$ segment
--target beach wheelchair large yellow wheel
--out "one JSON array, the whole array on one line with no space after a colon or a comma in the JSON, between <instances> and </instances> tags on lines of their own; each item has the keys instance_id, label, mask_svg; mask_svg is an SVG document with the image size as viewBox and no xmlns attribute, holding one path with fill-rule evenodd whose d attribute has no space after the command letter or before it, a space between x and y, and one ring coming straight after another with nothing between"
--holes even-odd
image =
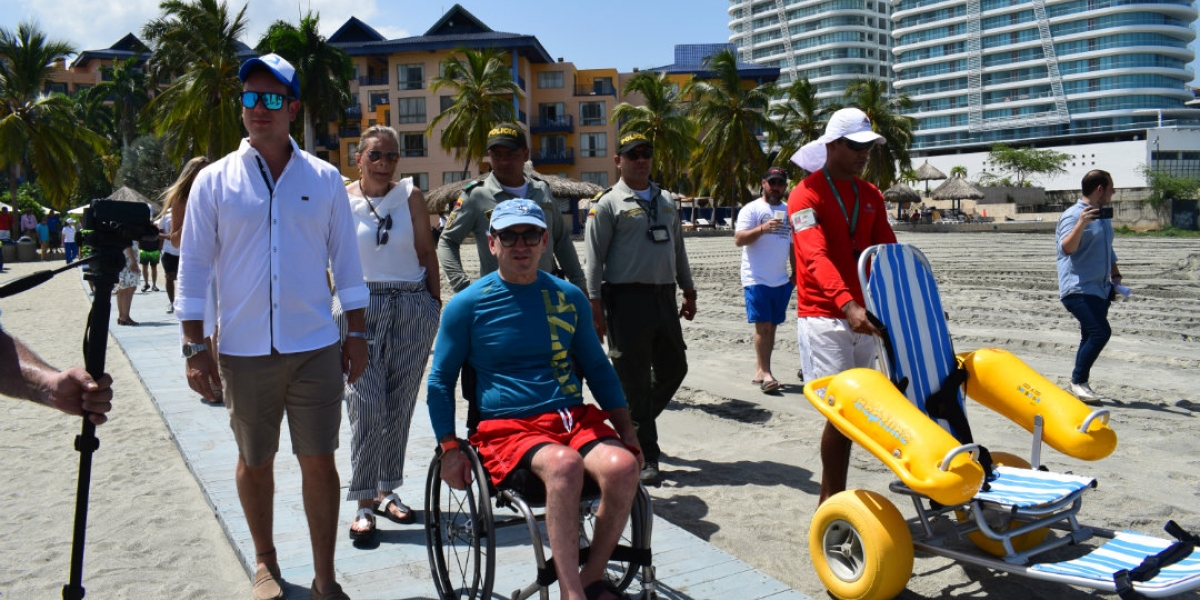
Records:
<instances>
[{"instance_id":1,"label":"beach wheelchair large yellow wheel","mask_svg":"<svg viewBox=\"0 0 1200 600\"><path fill-rule=\"evenodd\" d=\"M831 595L842 600L885 600L893 598L903 591L912 573L914 551L911 533L905 519L892 503L880 494L864 490L848 490L835 495L824 502L817 510L812 520L809 535L810 554L817 574Z\"/></svg>"},{"instance_id":2,"label":"beach wheelchair large yellow wheel","mask_svg":"<svg viewBox=\"0 0 1200 600\"><path fill-rule=\"evenodd\" d=\"M1035 547L1043 542L1049 532L1048 528L1040 528L1014 537L1011 541L1015 552L1022 552ZM978 548L994 556L1003 557L1007 554L1002 542L990 538L977 530L967 534L967 538ZM994 452L991 456L994 465L1025 469L1029 469L1031 465L1028 461L1016 455L1005 452ZM1002 532L1022 523L1021 521L1012 521L1008 514L993 511L989 511L984 514L985 519L994 530ZM955 516L958 522L964 522L971 518L969 512L962 510L955 510Z\"/></svg>"}]
</instances>

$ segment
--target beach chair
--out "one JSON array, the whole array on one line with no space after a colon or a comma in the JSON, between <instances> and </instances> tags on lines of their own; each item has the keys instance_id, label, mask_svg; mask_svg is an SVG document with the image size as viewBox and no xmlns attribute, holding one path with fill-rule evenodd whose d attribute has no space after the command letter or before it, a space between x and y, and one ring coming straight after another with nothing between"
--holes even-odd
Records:
<instances>
[{"instance_id":1,"label":"beach chair","mask_svg":"<svg viewBox=\"0 0 1200 600\"><path fill-rule=\"evenodd\" d=\"M886 464L900 478L888 489L911 499L917 516L907 521L886 496L866 490L847 490L825 501L813 517L808 544L818 576L835 597L867 600L895 597L911 577L914 549L1023 576L1120 594L1122 598L1170 596L1200 587L1200 556L1192 551L1200 539L1169 521L1165 528L1175 541L1081 525L1077 518L1085 494L1097 485L1091 477L1049 472L1040 466L1043 443L1078 460L1099 460L1116 448L1116 435L1108 425L1108 410L1092 410L1008 352L990 347L956 355L928 259L912 245L894 244L871 247L860 256L859 275L871 321L885 334L878 338L880 370L853 369L806 384L806 398L842 432ZM973 440L963 394L1010 419L1032 433L1030 460L982 447ZM1059 549L1095 538L1108 540L1073 553Z\"/></svg>"}]
</instances>

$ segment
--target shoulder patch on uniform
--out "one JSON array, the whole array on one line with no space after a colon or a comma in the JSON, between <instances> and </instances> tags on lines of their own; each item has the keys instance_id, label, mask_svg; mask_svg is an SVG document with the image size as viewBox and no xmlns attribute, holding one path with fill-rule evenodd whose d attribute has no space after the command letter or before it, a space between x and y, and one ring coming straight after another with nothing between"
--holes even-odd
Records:
<instances>
[{"instance_id":1,"label":"shoulder patch on uniform","mask_svg":"<svg viewBox=\"0 0 1200 600\"><path fill-rule=\"evenodd\" d=\"M591 219L595 217L597 210L595 207L591 207L588 212L587 218Z\"/></svg>"},{"instance_id":2,"label":"shoulder patch on uniform","mask_svg":"<svg viewBox=\"0 0 1200 600\"><path fill-rule=\"evenodd\" d=\"M483 183L481 180L476 179L469 182L464 186L463 191L468 192L474 188L477 187Z\"/></svg>"},{"instance_id":3,"label":"shoulder patch on uniform","mask_svg":"<svg viewBox=\"0 0 1200 600\"><path fill-rule=\"evenodd\" d=\"M600 198L604 195L611 191L614 188L610 187L602 190L593 196L593 200L596 200Z\"/></svg>"},{"instance_id":4,"label":"shoulder patch on uniform","mask_svg":"<svg viewBox=\"0 0 1200 600\"><path fill-rule=\"evenodd\" d=\"M814 208L804 208L790 215L791 227L794 232L799 232L817 225L817 218Z\"/></svg>"}]
</instances>

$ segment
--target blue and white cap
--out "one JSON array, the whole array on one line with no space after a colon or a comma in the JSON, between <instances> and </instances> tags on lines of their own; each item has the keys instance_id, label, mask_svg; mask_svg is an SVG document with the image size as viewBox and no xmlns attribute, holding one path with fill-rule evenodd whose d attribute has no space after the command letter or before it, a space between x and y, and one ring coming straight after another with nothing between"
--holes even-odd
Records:
<instances>
[{"instance_id":1,"label":"blue and white cap","mask_svg":"<svg viewBox=\"0 0 1200 600\"><path fill-rule=\"evenodd\" d=\"M525 224L534 225L543 229L547 228L543 211L536 202L528 199L512 199L500 203L493 209L490 224L490 228L495 231L499 231L515 225Z\"/></svg>"},{"instance_id":2,"label":"blue and white cap","mask_svg":"<svg viewBox=\"0 0 1200 600\"><path fill-rule=\"evenodd\" d=\"M266 67L278 80L286 85L291 91L293 98L298 98L300 93L300 84L294 67L287 61L276 54L272 53L246 60L240 67L238 77L243 84L254 67L260 65Z\"/></svg>"}]
</instances>

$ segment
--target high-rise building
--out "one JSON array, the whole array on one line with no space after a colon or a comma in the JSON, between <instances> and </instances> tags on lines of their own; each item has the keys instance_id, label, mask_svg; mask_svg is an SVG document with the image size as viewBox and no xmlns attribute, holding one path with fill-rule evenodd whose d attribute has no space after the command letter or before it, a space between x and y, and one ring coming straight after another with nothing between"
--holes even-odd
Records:
<instances>
[{"instance_id":1,"label":"high-rise building","mask_svg":"<svg viewBox=\"0 0 1200 600\"><path fill-rule=\"evenodd\" d=\"M847 85L854 80L864 78L891 78L891 34L890 3L886 0L730 0L729 13L730 42L738 47L740 62L781 69L779 84L784 87L792 81L806 78L817 87L819 99L840 100Z\"/></svg>"},{"instance_id":2,"label":"high-rise building","mask_svg":"<svg viewBox=\"0 0 1200 600\"><path fill-rule=\"evenodd\" d=\"M985 148L995 143L1051 142L1090 143L1142 139L1147 128L1200 122L1200 110L1184 106L1193 97L1185 85L1196 75L1187 66L1194 56L1187 44L1197 36L1191 26L1198 14L1190 0L899 0L893 3L895 89L914 100L911 116L918 120L913 150L919 153L960 152L969 147Z\"/></svg>"}]
</instances>

